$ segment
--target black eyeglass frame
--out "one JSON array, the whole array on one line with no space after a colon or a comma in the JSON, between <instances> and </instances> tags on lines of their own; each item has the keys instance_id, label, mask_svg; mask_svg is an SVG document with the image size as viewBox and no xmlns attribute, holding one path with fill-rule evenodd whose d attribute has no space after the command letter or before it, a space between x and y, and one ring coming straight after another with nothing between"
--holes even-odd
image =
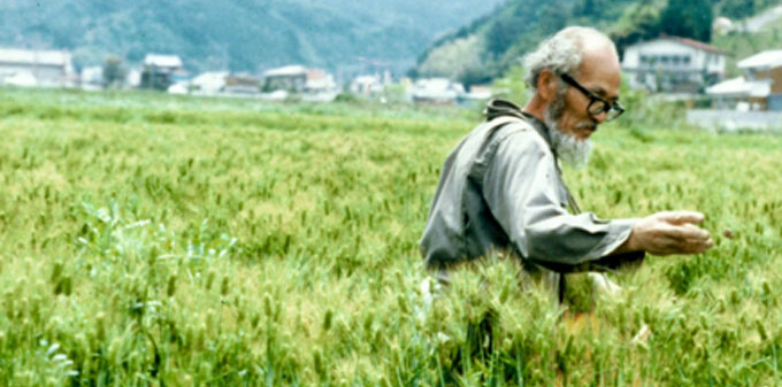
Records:
<instances>
[{"instance_id":1,"label":"black eyeglass frame","mask_svg":"<svg viewBox=\"0 0 782 387\"><path fill-rule=\"evenodd\" d=\"M596 95L584 87L568 74L563 72L557 72L557 75L570 86L574 87L590 99L590 101L587 107L587 112L593 117L605 112L607 113L605 121L611 121L622 115L626 110L617 102L612 103ZM602 106L598 105L599 109L593 111L593 105L598 102L602 103Z\"/></svg>"}]
</instances>

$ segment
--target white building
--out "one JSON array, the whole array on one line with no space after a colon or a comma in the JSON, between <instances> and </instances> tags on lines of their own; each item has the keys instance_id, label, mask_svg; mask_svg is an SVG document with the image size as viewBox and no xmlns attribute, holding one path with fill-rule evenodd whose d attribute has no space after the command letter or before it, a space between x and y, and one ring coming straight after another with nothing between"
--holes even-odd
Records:
<instances>
[{"instance_id":1,"label":"white building","mask_svg":"<svg viewBox=\"0 0 782 387\"><path fill-rule=\"evenodd\" d=\"M324 70L320 69L308 69L306 75L305 92L318 94L319 93L328 93L336 91L338 88L333 76Z\"/></svg>"},{"instance_id":2,"label":"white building","mask_svg":"<svg viewBox=\"0 0 782 387\"><path fill-rule=\"evenodd\" d=\"M172 72L183 69L183 63L179 57L175 55L147 54L145 57L143 64L145 66L152 66L162 71L167 71Z\"/></svg>"},{"instance_id":3,"label":"white building","mask_svg":"<svg viewBox=\"0 0 782 387\"><path fill-rule=\"evenodd\" d=\"M143 70L141 76L141 87L164 90L168 89L171 85L182 81L186 74L184 70L183 63L179 57L175 55L146 54L143 64Z\"/></svg>"},{"instance_id":4,"label":"white building","mask_svg":"<svg viewBox=\"0 0 782 387\"><path fill-rule=\"evenodd\" d=\"M11 49L0 48L0 84L6 84L18 86L30 86L53 87L71 86L75 84L77 77L72 64L71 55L68 51L54 51Z\"/></svg>"},{"instance_id":5,"label":"white building","mask_svg":"<svg viewBox=\"0 0 782 387\"><path fill-rule=\"evenodd\" d=\"M90 66L82 69L80 79L82 88L86 90L100 90L103 86L104 82L103 71L103 66Z\"/></svg>"},{"instance_id":6,"label":"white building","mask_svg":"<svg viewBox=\"0 0 782 387\"><path fill-rule=\"evenodd\" d=\"M765 81L757 81L747 80L743 76L724 81L717 84L706 89L706 93L714 98L714 107L718 109L733 109L741 111L762 110L763 106L759 101L767 98L770 92L770 83Z\"/></svg>"},{"instance_id":7,"label":"white building","mask_svg":"<svg viewBox=\"0 0 782 387\"><path fill-rule=\"evenodd\" d=\"M249 73L236 73L234 74L230 74L226 77L225 82L224 92L233 95L254 95L260 93L260 81L258 77Z\"/></svg>"},{"instance_id":8,"label":"white building","mask_svg":"<svg viewBox=\"0 0 782 387\"><path fill-rule=\"evenodd\" d=\"M292 65L278 68L267 71L263 74L262 90L266 92L271 92L281 90L293 93L298 93L304 91L307 81L307 68L300 65Z\"/></svg>"},{"instance_id":9,"label":"white building","mask_svg":"<svg viewBox=\"0 0 782 387\"><path fill-rule=\"evenodd\" d=\"M493 97L493 91L491 85L473 85L469 88L469 92L464 94L462 98L466 101L487 101Z\"/></svg>"},{"instance_id":10,"label":"white building","mask_svg":"<svg viewBox=\"0 0 782 387\"><path fill-rule=\"evenodd\" d=\"M707 93L714 98L716 108L727 109L748 110L763 110L782 111L782 50L769 50L757 54L738 62L738 66L743 72L743 76L720 83L707 89Z\"/></svg>"},{"instance_id":11,"label":"white building","mask_svg":"<svg viewBox=\"0 0 782 387\"><path fill-rule=\"evenodd\" d=\"M136 88L140 87L141 83L142 75L142 71L141 71L137 69L132 69L127 72L126 78L126 82L128 86L132 88Z\"/></svg>"},{"instance_id":12,"label":"white building","mask_svg":"<svg viewBox=\"0 0 782 387\"><path fill-rule=\"evenodd\" d=\"M359 95L369 96L380 93L384 90L384 84L378 75L361 75L354 78L349 87L351 93Z\"/></svg>"},{"instance_id":13,"label":"white building","mask_svg":"<svg viewBox=\"0 0 782 387\"><path fill-rule=\"evenodd\" d=\"M336 98L340 91L340 89L334 79L333 75L321 69L308 69L306 75L306 79L304 91L302 98L303 101L314 102L331 102Z\"/></svg>"},{"instance_id":14,"label":"white building","mask_svg":"<svg viewBox=\"0 0 782 387\"><path fill-rule=\"evenodd\" d=\"M298 65L292 65L270 70L264 73L261 89L264 93L264 98L275 100L282 98L287 98L291 95L295 95L303 101L312 102L329 102L334 100L339 93L340 89L334 79L333 75L321 69L310 69L304 66Z\"/></svg>"},{"instance_id":15,"label":"white building","mask_svg":"<svg viewBox=\"0 0 782 387\"><path fill-rule=\"evenodd\" d=\"M630 46L625 50L622 62L622 68L626 73L630 87L636 89L646 89L654 92L675 93L699 93L707 87L719 82L724 77L725 69L725 53L719 49L708 44L690 39L674 37L665 37L654 40L640 43Z\"/></svg>"},{"instance_id":16,"label":"white building","mask_svg":"<svg viewBox=\"0 0 782 387\"><path fill-rule=\"evenodd\" d=\"M188 84L179 82L181 83L175 83L171 85L167 88L167 93L172 94L178 95L182 95L189 94L189 89Z\"/></svg>"},{"instance_id":17,"label":"white building","mask_svg":"<svg viewBox=\"0 0 782 387\"><path fill-rule=\"evenodd\" d=\"M215 95L223 91L226 85L226 80L229 74L229 72L221 71L219 72L207 72L200 74L191 80L191 86L194 94L207 95Z\"/></svg>"},{"instance_id":18,"label":"white building","mask_svg":"<svg viewBox=\"0 0 782 387\"><path fill-rule=\"evenodd\" d=\"M460 97L465 94L465 90L462 84L450 80L445 78L427 78L423 79L418 79L415 83L408 91L413 102L419 103L442 104L455 104Z\"/></svg>"}]
</instances>

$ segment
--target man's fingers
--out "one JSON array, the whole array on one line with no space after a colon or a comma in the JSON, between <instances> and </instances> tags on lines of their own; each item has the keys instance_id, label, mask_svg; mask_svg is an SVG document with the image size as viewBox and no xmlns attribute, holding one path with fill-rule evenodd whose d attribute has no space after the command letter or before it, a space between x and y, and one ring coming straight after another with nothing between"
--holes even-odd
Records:
<instances>
[{"instance_id":1,"label":"man's fingers","mask_svg":"<svg viewBox=\"0 0 782 387\"><path fill-rule=\"evenodd\" d=\"M704 220L704 216L701 212L689 211L673 211L669 212L661 212L646 218L637 224L637 230L638 245L643 246L646 251L656 255L683 254L696 254L701 253L713 247L714 243L709 232L695 225Z\"/></svg>"},{"instance_id":2,"label":"man's fingers","mask_svg":"<svg viewBox=\"0 0 782 387\"><path fill-rule=\"evenodd\" d=\"M695 254L704 252L714 246L714 244L711 238L705 240L695 240L691 239L686 242L682 248L682 252L690 254Z\"/></svg>"},{"instance_id":3,"label":"man's fingers","mask_svg":"<svg viewBox=\"0 0 782 387\"><path fill-rule=\"evenodd\" d=\"M697 239L671 240L663 246L660 246L659 250L649 252L656 255L692 254L698 254L706 251L714 246L713 240L710 238L704 239L706 240Z\"/></svg>"},{"instance_id":4,"label":"man's fingers","mask_svg":"<svg viewBox=\"0 0 782 387\"><path fill-rule=\"evenodd\" d=\"M679 227L684 229L688 239L705 240L710 238L710 233L706 230L689 223L687 223Z\"/></svg>"},{"instance_id":5,"label":"man's fingers","mask_svg":"<svg viewBox=\"0 0 782 387\"><path fill-rule=\"evenodd\" d=\"M650 249L653 254L658 255L683 254L696 254L704 252L714 245L709 232L691 224L686 224L682 226L674 226L670 225L663 229L656 244L656 248Z\"/></svg>"},{"instance_id":6,"label":"man's fingers","mask_svg":"<svg viewBox=\"0 0 782 387\"><path fill-rule=\"evenodd\" d=\"M664 212L659 214L659 219L666 221L673 224L679 224L692 223L697 224L702 222L705 218L704 214L696 211L671 211L669 212Z\"/></svg>"},{"instance_id":7,"label":"man's fingers","mask_svg":"<svg viewBox=\"0 0 782 387\"><path fill-rule=\"evenodd\" d=\"M680 226L671 226L665 231L668 237L677 241L678 242L689 240L706 240L710 238L710 235L708 231L700 228L691 224L685 224Z\"/></svg>"}]
</instances>

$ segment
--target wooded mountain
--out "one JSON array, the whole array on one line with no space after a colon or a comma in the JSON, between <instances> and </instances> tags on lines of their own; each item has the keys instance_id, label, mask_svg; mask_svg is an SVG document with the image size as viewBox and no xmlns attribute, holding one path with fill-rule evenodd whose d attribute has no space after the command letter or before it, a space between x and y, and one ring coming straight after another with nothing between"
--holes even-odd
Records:
<instances>
[{"instance_id":1,"label":"wooded mountain","mask_svg":"<svg viewBox=\"0 0 782 387\"><path fill-rule=\"evenodd\" d=\"M414 0L374 1L325 0L136 0L131 2L112 0L1 0L0 5L0 45L33 48L71 49L78 65L101 64L107 55L116 55L136 64L149 52L180 55L190 70L224 69L255 72L273 67L297 63L345 72L357 71L376 62L399 73L414 65L417 56L435 39L491 11L504 0L453 0L438 2Z\"/></svg>"},{"instance_id":2,"label":"wooded mountain","mask_svg":"<svg viewBox=\"0 0 782 387\"><path fill-rule=\"evenodd\" d=\"M541 40L568 25L582 25L595 27L609 34L618 44L620 51L627 45L663 34L686 37L709 42L714 15L723 15L735 18L749 16L779 2L778 0L548 0L509 0L494 12L437 41L420 57L418 66L412 71L413 75L428 76L444 76L457 79L467 84L487 82L518 63L523 54L534 48Z\"/></svg>"}]
</instances>

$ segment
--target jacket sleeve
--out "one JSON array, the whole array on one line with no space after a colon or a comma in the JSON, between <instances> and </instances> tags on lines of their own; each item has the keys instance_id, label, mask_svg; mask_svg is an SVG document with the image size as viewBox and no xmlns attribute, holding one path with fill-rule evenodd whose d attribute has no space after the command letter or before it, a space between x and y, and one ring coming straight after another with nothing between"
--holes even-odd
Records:
<instances>
[{"instance_id":1,"label":"jacket sleeve","mask_svg":"<svg viewBox=\"0 0 782 387\"><path fill-rule=\"evenodd\" d=\"M553 155L544 141L533 131L513 133L502 141L493 157L488 163L483 179L483 195L492 213L508 235L517 251L523 258L550 269L560 272L595 270L611 270L629 261L640 261L644 256L643 252L618 255L608 255L627 240L636 221L632 219L607 221L600 220L592 213L572 215L567 212L565 190L560 180Z\"/></svg>"}]
</instances>

